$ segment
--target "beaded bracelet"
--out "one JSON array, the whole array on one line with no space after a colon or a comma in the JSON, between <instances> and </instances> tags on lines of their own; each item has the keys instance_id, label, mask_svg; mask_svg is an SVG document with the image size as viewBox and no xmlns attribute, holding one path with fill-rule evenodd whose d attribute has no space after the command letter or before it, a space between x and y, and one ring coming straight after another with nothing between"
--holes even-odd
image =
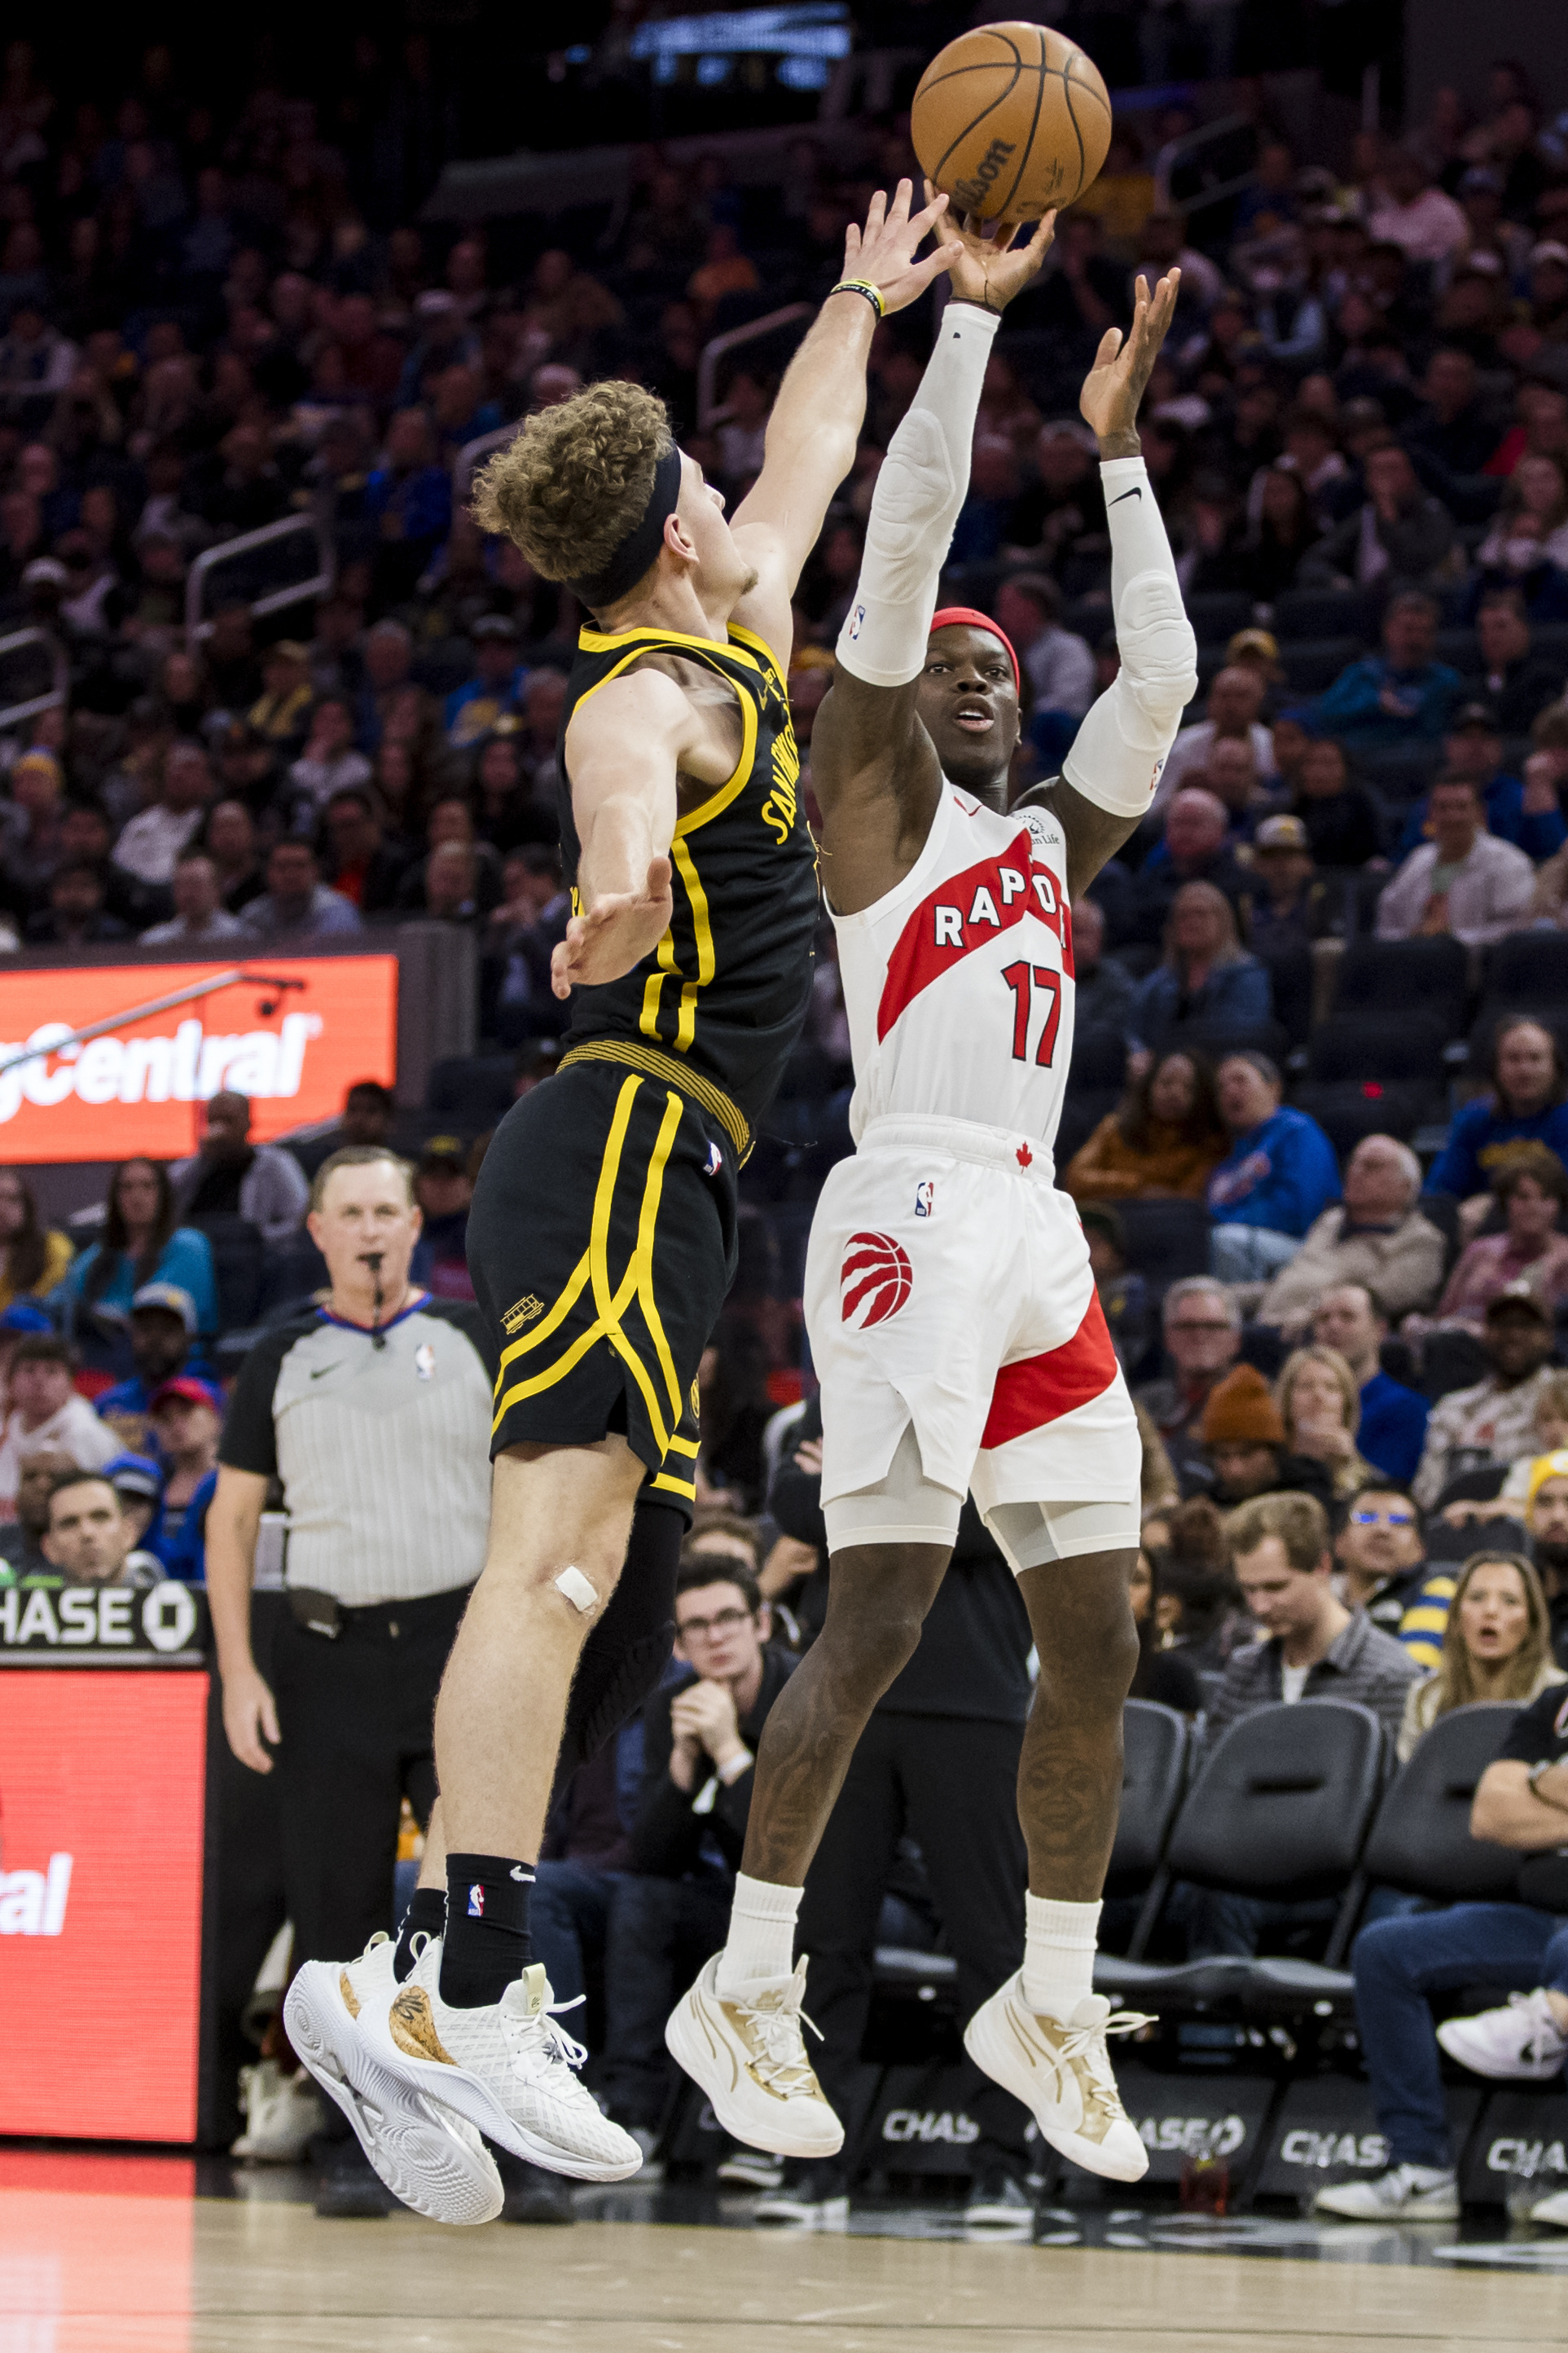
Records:
<instances>
[{"instance_id":1,"label":"beaded bracelet","mask_svg":"<svg viewBox=\"0 0 1568 2353\"><path fill-rule=\"evenodd\" d=\"M873 307L879 321L886 315L886 306L880 291L873 282L861 279L847 279L840 281L830 290L830 295L842 291L854 291L865 297Z\"/></svg>"}]
</instances>

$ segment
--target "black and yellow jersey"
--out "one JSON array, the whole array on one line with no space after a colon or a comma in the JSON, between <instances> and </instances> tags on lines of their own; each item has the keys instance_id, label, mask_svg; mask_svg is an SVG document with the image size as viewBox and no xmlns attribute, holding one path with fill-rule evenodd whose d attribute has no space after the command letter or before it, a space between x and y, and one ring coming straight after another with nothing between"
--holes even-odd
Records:
<instances>
[{"instance_id":1,"label":"black and yellow jersey","mask_svg":"<svg viewBox=\"0 0 1568 2353\"><path fill-rule=\"evenodd\" d=\"M569 682L558 764L563 873L574 894L580 850L563 744L572 717L590 695L650 652L666 651L709 667L735 687L743 728L740 759L729 781L677 823L671 847L673 915L657 951L616 982L578 990L563 1055L595 1052L686 1081L700 1101L712 1090L739 1114L747 1133L734 1138L742 1155L781 1077L808 1008L818 906L815 848L800 797L799 764L784 681L763 640L734 626L726 643L650 628L606 634L584 628Z\"/></svg>"}]
</instances>

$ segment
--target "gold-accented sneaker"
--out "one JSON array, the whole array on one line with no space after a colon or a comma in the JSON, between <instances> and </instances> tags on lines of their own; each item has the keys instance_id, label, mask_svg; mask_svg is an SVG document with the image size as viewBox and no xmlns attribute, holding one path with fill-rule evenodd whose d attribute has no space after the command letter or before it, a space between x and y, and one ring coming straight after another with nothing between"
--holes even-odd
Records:
<instances>
[{"instance_id":1,"label":"gold-accented sneaker","mask_svg":"<svg viewBox=\"0 0 1568 2353\"><path fill-rule=\"evenodd\" d=\"M440 1942L433 1939L420 1955L407 1981L362 2013L361 2027L387 2070L410 2092L422 2093L519 2158L575 2179L604 2182L623 2179L638 2171L643 2155L635 2139L604 2115L575 2073L588 2054L563 2030L552 2011L550 1989L542 1965L531 1964L496 2003L472 2008L448 2006L439 1995Z\"/></svg>"},{"instance_id":2,"label":"gold-accented sneaker","mask_svg":"<svg viewBox=\"0 0 1568 2353\"><path fill-rule=\"evenodd\" d=\"M378 2177L401 2201L431 2219L457 2224L479 2224L500 2214L504 2195L498 2169L479 2134L465 2119L404 2083L384 2063L363 2024L398 1991L394 1972L395 1947L379 1934L356 1962L307 1962L295 1977L285 2003L285 2021L292 2045L316 2081L342 2110Z\"/></svg>"},{"instance_id":3,"label":"gold-accented sneaker","mask_svg":"<svg viewBox=\"0 0 1568 2353\"><path fill-rule=\"evenodd\" d=\"M806 1961L803 1956L792 1976L748 1983L743 1999L722 1999L716 1989L720 1956L710 1958L668 2022L665 2040L672 2055L705 2093L722 2128L751 2147L794 2158L826 2158L837 2154L845 2140L842 2124L824 2095L806 2056L802 2031Z\"/></svg>"},{"instance_id":4,"label":"gold-accented sneaker","mask_svg":"<svg viewBox=\"0 0 1568 2353\"><path fill-rule=\"evenodd\" d=\"M1154 2021L1141 2012L1114 2012L1104 1997L1086 1995L1067 2023L1032 2011L1025 1999L1020 1970L974 2014L963 2036L965 2050L984 2072L1030 2108L1047 2142L1087 2170L1110 2179L1130 2182L1142 2179L1149 2166L1148 2151L1122 2105L1107 2050L1107 2036L1130 2034Z\"/></svg>"}]
</instances>

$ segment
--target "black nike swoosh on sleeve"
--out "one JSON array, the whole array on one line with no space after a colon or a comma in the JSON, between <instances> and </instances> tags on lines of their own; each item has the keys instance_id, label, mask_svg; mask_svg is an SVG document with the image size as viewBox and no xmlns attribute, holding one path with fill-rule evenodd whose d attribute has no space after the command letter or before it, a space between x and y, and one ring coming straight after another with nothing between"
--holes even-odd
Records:
<instances>
[{"instance_id":1,"label":"black nike swoosh on sleeve","mask_svg":"<svg viewBox=\"0 0 1568 2353\"><path fill-rule=\"evenodd\" d=\"M1134 486L1125 492L1119 495L1117 499L1110 502L1111 504L1120 503L1128 498L1142 498L1142 486Z\"/></svg>"}]
</instances>

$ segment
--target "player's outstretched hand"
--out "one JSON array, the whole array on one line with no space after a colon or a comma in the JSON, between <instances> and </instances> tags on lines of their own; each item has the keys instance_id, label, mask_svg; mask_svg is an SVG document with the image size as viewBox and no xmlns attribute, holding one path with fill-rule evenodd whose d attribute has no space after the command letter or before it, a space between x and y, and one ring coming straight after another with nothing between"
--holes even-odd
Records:
<instances>
[{"instance_id":1,"label":"player's outstretched hand","mask_svg":"<svg viewBox=\"0 0 1568 2353\"><path fill-rule=\"evenodd\" d=\"M651 859L641 892L602 895L586 913L570 919L564 939L554 948L552 960L552 986L556 997L566 998L574 987L603 985L620 977L655 948L668 926L672 913L671 863L667 856Z\"/></svg>"},{"instance_id":2,"label":"player's outstretched hand","mask_svg":"<svg viewBox=\"0 0 1568 2353\"><path fill-rule=\"evenodd\" d=\"M1173 269L1158 281L1152 298L1145 277L1137 277L1133 324L1124 342L1119 329L1107 329L1080 396L1080 412L1099 438L1101 458L1137 454L1136 420L1141 401L1173 318L1179 290L1180 269ZM1126 448L1105 446L1125 440Z\"/></svg>"},{"instance_id":3,"label":"player's outstretched hand","mask_svg":"<svg viewBox=\"0 0 1568 2353\"><path fill-rule=\"evenodd\" d=\"M1026 245L1015 246L1023 223L1003 219L985 236L985 225L972 216L956 216L951 211L939 215L933 226L939 245L951 252L950 282L953 298L999 313L1037 275L1053 241L1057 213L1053 209L1040 221ZM928 199L935 203L935 192L928 179L925 184Z\"/></svg>"},{"instance_id":4,"label":"player's outstretched hand","mask_svg":"<svg viewBox=\"0 0 1568 2353\"><path fill-rule=\"evenodd\" d=\"M919 247L944 213L949 199L939 195L911 216L912 185L909 179L899 181L890 206L882 190L872 196L864 229L852 225L847 229L844 277L864 279L877 287L889 315L912 303L938 275L951 267L954 248L942 245L922 259L914 259Z\"/></svg>"}]
</instances>

